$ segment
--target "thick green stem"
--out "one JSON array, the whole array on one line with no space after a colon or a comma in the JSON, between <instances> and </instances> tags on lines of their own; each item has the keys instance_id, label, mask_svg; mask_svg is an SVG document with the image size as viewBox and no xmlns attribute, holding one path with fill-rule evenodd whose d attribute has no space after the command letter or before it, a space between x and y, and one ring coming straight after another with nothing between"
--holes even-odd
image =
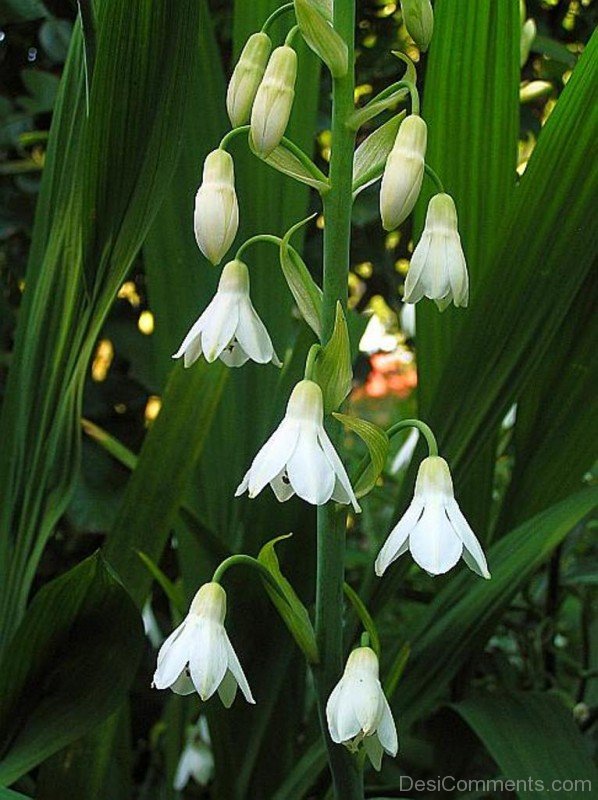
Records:
<instances>
[{"instance_id":1,"label":"thick green stem","mask_svg":"<svg viewBox=\"0 0 598 800\"><path fill-rule=\"evenodd\" d=\"M326 702L343 671L343 640L342 617L345 549L346 511L331 503L318 508L317 532L316 636L321 662L314 670L321 727L326 743L330 768L332 773L335 797L339 800L363 800L363 784L358 760L343 747L332 742L328 732L325 713ZM346 123L354 107L354 0L334 0L334 27L347 44L349 51L349 70L347 75L333 80L332 143L329 180L330 188L324 199L324 258L322 343L326 343L333 330L337 300L346 308L347 302L352 194L352 170L355 133L347 127Z\"/></svg>"}]
</instances>

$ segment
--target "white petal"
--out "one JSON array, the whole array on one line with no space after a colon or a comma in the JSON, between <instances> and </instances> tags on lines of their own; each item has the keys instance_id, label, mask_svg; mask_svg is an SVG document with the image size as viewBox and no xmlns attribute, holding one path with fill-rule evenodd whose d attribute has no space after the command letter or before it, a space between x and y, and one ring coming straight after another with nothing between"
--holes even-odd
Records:
<instances>
[{"instance_id":1,"label":"white petal","mask_svg":"<svg viewBox=\"0 0 598 800\"><path fill-rule=\"evenodd\" d=\"M360 513L361 509L358 503L345 468L337 453L324 428L323 427L318 429L318 441L333 468L337 478L345 491L356 513Z\"/></svg>"},{"instance_id":2,"label":"white petal","mask_svg":"<svg viewBox=\"0 0 598 800\"><path fill-rule=\"evenodd\" d=\"M274 478L270 481L270 485L276 497L279 502L285 502L293 496L294 496L295 492L286 473L286 467Z\"/></svg>"},{"instance_id":3,"label":"white petal","mask_svg":"<svg viewBox=\"0 0 598 800\"><path fill-rule=\"evenodd\" d=\"M192 346L196 346L199 340L201 348L201 334L206 320L209 319L215 298L214 297L202 314L197 319L185 337L178 350L172 357L177 359L184 355L187 350Z\"/></svg>"},{"instance_id":4,"label":"white petal","mask_svg":"<svg viewBox=\"0 0 598 800\"><path fill-rule=\"evenodd\" d=\"M343 679L341 679L334 688L326 704L326 715L329 731L332 741L339 744L343 741L340 736L338 726L339 703L342 695Z\"/></svg>"},{"instance_id":5,"label":"white petal","mask_svg":"<svg viewBox=\"0 0 598 800\"><path fill-rule=\"evenodd\" d=\"M486 559L481 546L478 540L461 511L456 500L452 499L447 505L447 513L450 521L457 534L463 543L464 548L463 557L469 567L475 572L486 579L490 579L490 574L488 570Z\"/></svg>"},{"instance_id":6,"label":"white petal","mask_svg":"<svg viewBox=\"0 0 598 800\"><path fill-rule=\"evenodd\" d=\"M195 688L189 676L186 668L185 668L174 683L169 687L173 692L179 695L184 696L191 694L195 692Z\"/></svg>"},{"instance_id":7,"label":"white petal","mask_svg":"<svg viewBox=\"0 0 598 800\"><path fill-rule=\"evenodd\" d=\"M249 357L239 343L239 342L234 339L224 349L220 354L220 358L228 367L232 367L234 368L242 366L248 361Z\"/></svg>"},{"instance_id":8,"label":"white petal","mask_svg":"<svg viewBox=\"0 0 598 800\"><path fill-rule=\"evenodd\" d=\"M335 485L335 475L333 467L318 443L317 428L310 424L301 426L296 448L287 463L287 469L290 482L297 495L306 501L315 505L322 505L330 499Z\"/></svg>"},{"instance_id":9,"label":"white petal","mask_svg":"<svg viewBox=\"0 0 598 800\"><path fill-rule=\"evenodd\" d=\"M299 434L299 426L285 418L276 430L255 457L249 471L248 482L249 496L254 497L274 478L278 475L285 466L296 447Z\"/></svg>"},{"instance_id":10,"label":"white petal","mask_svg":"<svg viewBox=\"0 0 598 800\"><path fill-rule=\"evenodd\" d=\"M246 700L251 704L255 704L249 685L243 670L232 645L226 634L226 641L228 664L228 668L234 677Z\"/></svg>"},{"instance_id":11,"label":"white petal","mask_svg":"<svg viewBox=\"0 0 598 800\"><path fill-rule=\"evenodd\" d=\"M184 353L184 367L188 368L199 359L202 353L201 340L201 332L187 347Z\"/></svg>"},{"instance_id":12,"label":"white petal","mask_svg":"<svg viewBox=\"0 0 598 800\"><path fill-rule=\"evenodd\" d=\"M238 684L231 671L228 668L218 689L218 693L223 704L227 709L231 707L236 696Z\"/></svg>"},{"instance_id":13,"label":"white petal","mask_svg":"<svg viewBox=\"0 0 598 800\"><path fill-rule=\"evenodd\" d=\"M469 289L468 273L464 254L462 248L460 238L458 234L454 234L448 266L448 273L453 299L455 306L462 307L467 306Z\"/></svg>"},{"instance_id":14,"label":"white petal","mask_svg":"<svg viewBox=\"0 0 598 800\"><path fill-rule=\"evenodd\" d=\"M191 642L190 632L192 628L187 619L163 642L158 654L157 665L153 680L154 686L158 689L169 688L177 679L189 661Z\"/></svg>"},{"instance_id":15,"label":"white petal","mask_svg":"<svg viewBox=\"0 0 598 800\"><path fill-rule=\"evenodd\" d=\"M361 725L355 713L353 706L353 692L354 688L352 682L344 681L337 703L336 720L336 732L341 742L345 743L357 736L361 731Z\"/></svg>"},{"instance_id":16,"label":"white petal","mask_svg":"<svg viewBox=\"0 0 598 800\"><path fill-rule=\"evenodd\" d=\"M379 681L366 675L361 676L354 681L352 701L354 710L362 731L364 735L369 736L376 730L379 720L379 697L381 690Z\"/></svg>"},{"instance_id":17,"label":"white petal","mask_svg":"<svg viewBox=\"0 0 598 800\"><path fill-rule=\"evenodd\" d=\"M426 292L426 269L431 243L431 237L429 233L424 230L422 236L413 253L405 281L404 292L404 301L408 303L415 303L422 299Z\"/></svg>"},{"instance_id":18,"label":"white petal","mask_svg":"<svg viewBox=\"0 0 598 800\"><path fill-rule=\"evenodd\" d=\"M229 344L233 338L238 322L238 296L231 293L217 293L208 321L204 324L202 336L202 346L205 358L211 364Z\"/></svg>"},{"instance_id":19,"label":"white petal","mask_svg":"<svg viewBox=\"0 0 598 800\"><path fill-rule=\"evenodd\" d=\"M252 360L258 363L267 363L272 360L280 364L274 352L272 342L264 324L256 312L248 295L239 304L239 320L236 333L236 337L244 350Z\"/></svg>"},{"instance_id":20,"label":"white petal","mask_svg":"<svg viewBox=\"0 0 598 800\"><path fill-rule=\"evenodd\" d=\"M185 788L191 775L191 757L190 748L188 745L184 750L180 758L176 771L173 783L173 788L178 791L180 791Z\"/></svg>"},{"instance_id":21,"label":"white petal","mask_svg":"<svg viewBox=\"0 0 598 800\"><path fill-rule=\"evenodd\" d=\"M386 698L381 691L381 696L380 701L383 707L382 713L377 732L380 743L386 752L393 757L398 753L398 738L395 724L390 707Z\"/></svg>"},{"instance_id":22,"label":"white petal","mask_svg":"<svg viewBox=\"0 0 598 800\"><path fill-rule=\"evenodd\" d=\"M363 745L367 755L374 769L379 772L381 768L383 753L383 748L376 733L374 735L364 738Z\"/></svg>"},{"instance_id":23,"label":"white petal","mask_svg":"<svg viewBox=\"0 0 598 800\"><path fill-rule=\"evenodd\" d=\"M193 643L189 666L192 681L201 699L205 701L211 697L217 689L224 677L227 667L226 633L222 624L203 619L197 629Z\"/></svg>"},{"instance_id":24,"label":"white petal","mask_svg":"<svg viewBox=\"0 0 598 800\"><path fill-rule=\"evenodd\" d=\"M461 557L463 546L461 541L453 529L447 517L444 505L430 501L426 505L422 516L410 536L409 545L413 558L421 568L434 575L443 574L452 568Z\"/></svg>"},{"instance_id":25,"label":"white petal","mask_svg":"<svg viewBox=\"0 0 598 800\"><path fill-rule=\"evenodd\" d=\"M376 559L375 566L375 572L377 576L382 576L388 567L401 555L405 552L409 544L408 537L415 527L423 511L423 503L415 497L404 515L390 533L379 553Z\"/></svg>"}]
</instances>

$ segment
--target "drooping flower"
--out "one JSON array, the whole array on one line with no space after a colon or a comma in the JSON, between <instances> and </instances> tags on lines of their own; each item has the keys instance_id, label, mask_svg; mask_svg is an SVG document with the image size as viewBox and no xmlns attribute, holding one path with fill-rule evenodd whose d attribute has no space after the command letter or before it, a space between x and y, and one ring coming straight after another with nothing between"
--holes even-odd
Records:
<instances>
[{"instance_id":1,"label":"drooping flower","mask_svg":"<svg viewBox=\"0 0 598 800\"><path fill-rule=\"evenodd\" d=\"M415 42L419 49L423 52L427 50L431 40L433 32L434 18L432 6L430 0L401 0L401 8L405 25L409 34Z\"/></svg>"},{"instance_id":2,"label":"drooping flower","mask_svg":"<svg viewBox=\"0 0 598 800\"><path fill-rule=\"evenodd\" d=\"M427 127L425 121L419 116L414 114L405 118L400 126L392 149L387 159L382 179L380 195L380 210L383 227L387 230L391 231L398 227L409 215L413 209L418 198L423 180L427 139Z\"/></svg>"},{"instance_id":3,"label":"drooping flower","mask_svg":"<svg viewBox=\"0 0 598 800\"><path fill-rule=\"evenodd\" d=\"M258 32L251 35L247 41L232 74L227 90L226 105L229 118L233 127L237 127L246 124L250 117L252 106L266 67L272 44L268 35L262 32Z\"/></svg>"},{"instance_id":4,"label":"drooping flower","mask_svg":"<svg viewBox=\"0 0 598 800\"><path fill-rule=\"evenodd\" d=\"M210 582L203 585L195 595L186 618L165 641L159 651L153 685L157 689L169 688L177 694L186 695L196 691L202 700L206 701L217 691L225 707L232 706L238 686L249 703L255 703L242 668L223 625L226 613L226 593L218 583Z\"/></svg>"},{"instance_id":5,"label":"drooping flower","mask_svg":"<svg viewBox=\"0 0 598 800\"><path fill-rule=\"evenodd\" d=\"M467 267L458 230L457 212L453 199L445 192L433 196L429 202L423 234L413 253L405 282L405 303L416 303L425 296L435 301L440 310L444 310L452 301L456 307L467 307L469 296L469 283Z\"/></svg>"},{"instance_id":6,"label":"drooping flower","mask_svg":"<svg viewBox=\"0 0 598 800\"><path fill-rule=\"evenodd\" d=\"M345 469L323 426L323 401L322 392L318 384L309 380L302 380L296 385L291 394L284 419L256 456L234 496L238 496L248 491L250 498L256 497L269 482L278 500L283 503L295 494L313 505L321 505L331 500L346 504L351 503L356 511L360 509Z\"/></svg>"},{"instance_id":7,"label":"drooping flower","mask_svg":"<svg viewBox=\"0 0 598 800\"><path fill-rule=\"evenodd\" d=\"M181 792L192 778L200 786L207 786L211 779L214 771L214 760L206 717L200 716L196 725L190 726L187 735L187 741L178 763L173 782L173 788Z\"/></svg>"},{"instance_id":8,"label":"drooping flower","mask_svg":"<svg viewBox=\"0 0 598 800\"><path fill-rule=\"evenodd\" d=\"M383 752L393 757L398 753L398 738L393 717L379 680L379 668L378 659L374 651L368 647L359 647L351 652L347 661L343 675L329 697L326 708L326 717L331 738L336 743L341 743L354 753L362 742L371 763L376 770L380 770Z\"/></svg>"},{"instance_id":9,"label":"drooping flower","mask_svg":"<svg viewBox=\"0 0 598 800\"><path fill-rule=\"evenodd\" d=\"M234 260L227 263L223 269L216 294L210 303L194 324L187 335L173 358L183 357L185 367L189 367L203 354L209 364L219 357L228 367L240 367L250 359L262 364L271 362L277 366L281 366L265 326L252 305L249 292L249 273L247 267L242 261Z\"/></svg>"},{"instance_id":10,"label":"drooping flower","mask_svg":"<svg viewBox=\"0 0 598 800\"><path fill-rule=\"evenodd\" d=\"M461 557L472 570L486 579L490 578L486 560L479 542L462 513L454 496L452 480L447 462L439 456L429 456L422 461L419 468L413 500L408 509L389 535L375 562L375 573L381 577L388 567L392 563L409 549L417 564L432 575L443 574L455 566Z\"/></svg>"},{"instance_id":11,"label":"drooping flower","mask_svg":"<svg viewBox=\"0 0 598 800\"><path fill-rule=\"evenodd\" d=\"M285 132L289 119L293 103L297 70L297 55L291 46L283 45L273 51L268 62L263 79L259 87L252 107L250 136L253 149L262 157L267 157L279 144Z\"/></svg>"},{"instance_id":12,"label":"drooping flower","mask_svg":"<svg viewBox=\"0 0 598 800\"><path fill-rule=\"evenodd\" d=\"M194 216L194 228L197 244L205 256L214 264L218 264L231 246L238 230L239 212L234 180L234 163L229 153L219 148L208 154L204 163L202 182L196 194Z\"/></svg>"}]
</instances>

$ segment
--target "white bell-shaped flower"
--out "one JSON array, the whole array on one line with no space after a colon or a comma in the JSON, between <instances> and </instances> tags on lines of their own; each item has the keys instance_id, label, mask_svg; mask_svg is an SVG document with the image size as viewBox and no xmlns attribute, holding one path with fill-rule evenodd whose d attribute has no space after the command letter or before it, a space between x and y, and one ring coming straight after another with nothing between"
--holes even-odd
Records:
<instances>
[{"instance_id":1,"label":"white bell-shaped flower","mask_svg":"<svg viewBox=\"0 0 598 800\"><path fill-rule=\"evenodd\" d=\"M266 67L272 44L268 35L262 32L258 32L251 35L247 41L232 74L227 91L226 103L228 115L233 127L237 127L243 125L249 120L252 106Z\"/></svg>"},{"instance_id":2,"label":"white bell-shaped flower","mask_svg":"<svg viewBox=\"0 0 598 800\"><path fill-rule=\"evenodd\" d=\"M427 141L427 127L425 121L418 115L413 114L405 118L400 126L392 149L387 159L382 179L380 195L380 212L384 229L390 231L398 227L409 215L413 209L420 193L424 172Z\"/></svg>"},{"instance_id":3,"label":"white bell-shaped flower","mask_svg":"<svg viewBox=\"0 0 598 800\"><path fill-rule=\"evenodd\" d=\"M235 190L233 160L229 153L219 148L208 154L204 163L202 182L196 194L194 216L194 228L197 244L205 256L214 264L218 264L231 246L237 233L239 218L238 202Z\"/></svg>"},{"instance_id":4,"label":"white bell-shaped flower","mask_svg":"<svg viewBox=\"0 0 598 800\"><path fill-rule=\"evenodd\" d=\"M206 360L210 363L219 358L229 367L240 367L250 359L261 364L271 362L277 366L281 365L264 324L253 307L249 292L249 273L246 265L239 259L227 263L223 269L216 294L210 303L194 324L187 335L173 358L183 357L185 367L189 367L203 354Z\"/></svg>"},{"instance_id":5,"label":"white bell-shaped flower","mask_svg":"<svg viewBox=\"0 0 598 800\"><path fill-rule=\"evenodd\" d=\"M252 107L250 136L253 149L262 157L267 157L279 144L285 132L291 112L294 98L297 69L297 56L293 48L284 44L273 51L268 62L263 79L259 87Z\"/></svg>"},{"instance_id":6,"label":"white bell-shaped flower","mask_svg":"<svg viewBox=\"0 0 598 800\"><path fill-rule=\"evenodd\" d=\"M255 703L242 668L223 625L226 613L226 593L218 583L208 582L201 587L192 601L188 615L179 627L166 640L159 650L153 686L158 689L169 688L177 694L186 695L196 691L202 700L206 701L217 691L225 707L230 707L234 700L238 686L249 703Z\"/></svg>"},{"instance_id":7,"label":"white bell-shaped flower","mask_svg":"<svg viewBox=\"0 0 598 800\"><path fill-rule=\"evenodd\" d=\"M296 385L291 394L284 419L256 456L234 496L248 491L250 498L256 497L269 482L278 500L283 503L295 494L313 505L322 505L331 500L346 504L351 503L357 513L360 509L345 469L323 426L323 395L318 383L308 380L302 380Z\"/></svg>"},{"instance_id":8,"label":"white bell-shaped flower","mask_svg":"<svg viewBox=\"0 0 598 800\"><path fill-rule=\"evenodd\" d=\"M379 668L378 659L374 651L368 647L359 647L351 652L347 661L343 675L329 697L326 708L327 723L331 738L336 743L341 743L354 752L362 742L371 763L376 770L380 770L383 752L393 757L398 753L398 737L393 717L379 680Z\"/></svg>"},{"instance_id":9,"label":"white bell-shaped flower","mask_svg":"<svg viewBox=\"0 0 598 800\"><path fill-rule=\"evenodd\" d=\"M389 535L375 562L375 573L381 577L390 564L409 549L417 564L432 575L443 574L455 566L461 557L472 570L484 578L490 578L486 560L479 542L462 513L454 496L452 480L447 462L439 456L429 456L423 460L419 468L413 500L408 509Z\"/></svg>"},{"instance_id":10,"label":"white bell-shaped flower","mask_svg":"<svg viewBox=\"0 0 598 800\"><path fill-rule=\"evenodd\" d=\"M182 791L192 778L200 786L207 786L214 774L214 760L206 718L201 716L196 725L190 726L187 735L187 742L181 754L176 770L173 782L173 788L178 791Z\"/></svg>"},{"instance_id":11,"label":"white bell-shaped flower","mask_svg":"<svg viewBox=\"0 0 598 800\"><path fill-rule=\"evenodd\" d=\"M453 199L445 192L433 196L429 202L423 234L413 253L406 279L404 300L408 303L416 303L425 296L435 301L440 310L444 310L452 301L456 307L467 307L469 295L469 282L466 262L458 229L457 212Z\"/></svg>"}]
</instances>

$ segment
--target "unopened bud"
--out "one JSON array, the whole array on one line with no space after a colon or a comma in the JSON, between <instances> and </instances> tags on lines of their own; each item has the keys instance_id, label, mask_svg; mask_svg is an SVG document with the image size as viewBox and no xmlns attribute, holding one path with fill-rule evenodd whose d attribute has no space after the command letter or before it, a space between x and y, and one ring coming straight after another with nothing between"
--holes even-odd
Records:
<instances>
[{"instance_id":1,"label":"unopened bud","mask_svg":"<svg viewBox=\"0 0 598 800\"><path fill-rule=\"evenodd\" d=\"M430 0L401 0L401 5L403 20L409 34L416 44L421 52L425 52L428 48L432 37L434 24L434 19L432 6Z\"/></svg>"},{"instance_id":2,"label":"unopened bud","mask_svg":"<svg viewBox=\"0 0 598 800\"><path fill-rule=\"evenodd\" d=\"M262 157L267 157L279 144L285 132L292 108L297 68L297 55L291 47L283 45L273 51L266 68L264 77L257 91L251 114L251 139L254 150Z\"/></svg>"},{"instance_id":3,"label":"unopened bud","mask_svg":"<svg viewBox=\"0 0 598 800\"><path fill-rule=\"evenodd\" d=\"M250 118L252 106L266 67L272 44L267 34L260 32L250 36L241 53L230 80L227 92L226 105L229 118L233 127L237 127L246 124Z\"/></svg>"},{"instance_id":4,"label":"unopened bud","mask_svg":"<svg viewBox=\"0 0 598 800\"><path fill-rule=\"evenodd\" d=\"M383 226L386 230L394 230L409 216L418 198L423 180L427 139L427 127L425 122L419 115L409 115L401 124L394 144L387 160L382 180L380 198L380 209Z\"/></svg>"},{"instance_id":5,"label":"unopened bud","mask_svg":"<svg viewBox=\"0 0 598 800\"><path fill-rule=\"evenodd\" d=\"M207 156L204 163L203 179L196 196L194 218L195 237L199 247L206 257L214 264L218 264L229 249L236 235L238 227L238 205L234 183L234 166L232 158L229 153L221 149L216 149Z\"/></svg>"}]
</instances>

